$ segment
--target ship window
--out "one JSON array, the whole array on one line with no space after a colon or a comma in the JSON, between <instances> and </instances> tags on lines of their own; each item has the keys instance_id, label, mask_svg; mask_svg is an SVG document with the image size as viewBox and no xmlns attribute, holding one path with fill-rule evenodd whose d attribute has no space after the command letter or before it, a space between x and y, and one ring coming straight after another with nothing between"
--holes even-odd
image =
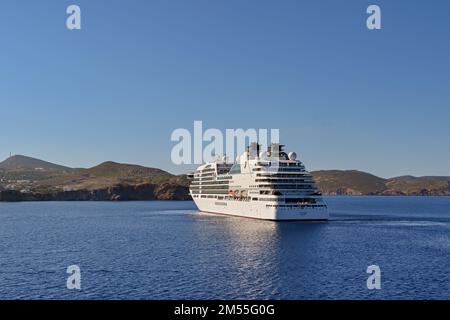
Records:
<instances>
[{"instance_id":1,"label":"ship window","mask_svg":"<svg viewBox=\"0 0 450 320\"><path fill-rule=\"evenodd\" d=\"M230 170L229 174L240 174L241 172L241 165L239 164L234 164Z\"/></svg>"}]
</instances>

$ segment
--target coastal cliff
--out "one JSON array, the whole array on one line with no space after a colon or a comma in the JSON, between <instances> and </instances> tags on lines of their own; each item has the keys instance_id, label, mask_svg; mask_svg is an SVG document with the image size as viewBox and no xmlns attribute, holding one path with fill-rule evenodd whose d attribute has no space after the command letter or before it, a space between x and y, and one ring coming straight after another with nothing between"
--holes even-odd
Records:
<instances>
[{"instance_id":1,"label":"coastal cliff","mask_svg":"<svg viewBox=\"0 0 450 320\"><path fill-rule=\"evenodd\" d=\"M160 185L150 184L141 184L139 185L118 185L107 188L90 190L86 189L42 193L36 192L23 192L15 190L6 190L0 191L0 201L14 202L25 201L120 201L143 200L187 200L191 199L187 187L174 184L164 184Z\"/></svg>"},{"instance_id":2,"label":"coastal cliff","mask_svg":"<svg viewBox=\"0 0 450 320\"><path fill-rule=\"evenodd\" d=\"M128 164L124 164L108 161L94 167L86 169L65 167L29 157L19 155L11 157L0 163L0 201L118 201L141 200L186 200L190 199L187 180L184 175L179 176L173 175L163 170Z\"/></svg>"}]
</instances>

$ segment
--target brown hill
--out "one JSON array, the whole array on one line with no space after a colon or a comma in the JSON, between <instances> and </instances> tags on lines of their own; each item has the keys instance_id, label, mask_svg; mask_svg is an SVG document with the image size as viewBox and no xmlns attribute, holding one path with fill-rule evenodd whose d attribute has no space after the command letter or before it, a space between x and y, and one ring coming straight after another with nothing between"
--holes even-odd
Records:
<instances>
[{"instance_id":1,"label":"brown hill","mask_svg":"<svg viewBox=\"0 0 450 320\"><path fill-rule=\"evenodd\" d=\"M187 187L189 183L185 175L175 176L163 170L136 165L118 163L109 161L88 169L75 169L24 156L13 156L0 163L0 201L25 200L119 200L190 199ZM386 179L378 177L368 173L354 170L323 170L312 172L318 187L325 195L450 195L450 177L421 177L405 176Z\"/></svg>"},{"instance_id":2,"label":"brown hill","mask_svg":"<svg viewBox=\"0 0 450 320\"><path fill-rule=\"evenodd\" d=\"M450 177L422 177L404 176L393 178L387 180L386 183L387 190L385 190L384 194L393 194L416 195L450 195Z\"/></svg>"},{"instance_id":3,"label":"brown hill","mask_svg":"<svg viewBox=\"0 0 450 320\"><path fill-rule=\"evenodd\" d=\"M148 183L155 183L153 184L163 183L176 182L177 177L163 170L136 165L118 163L109 161L88 169L77 169L68 174L60 175L40 182L40 185L46 189L53 188L72 191L75 190L87 189L92 190L110 187L116 185L134 185Z\"/></svg>"},{"instance_id":4,"label":"brown hill","mask_svg":"<svg viewBox=\"0 0 450 320\"><path fill-rule=\"evenodd\" d=\"M344 171L342 170L325 170L312 172L318 187L323 194L334 195L450 195L450 177L420 177L406 176L384 179L364 172L353 170Z\"/></svg>"},{"instance_id":5,"label":"brown hill","mask_svg":"<svg viewBox=\"0 0 450 320\"><path fill-rule=\"evenodd\" d=\"M187 181L184 176L175 176L163 170L136 165L118 163L109 161L88 169L75 169L24 156L14 156L0 163L0 191L4 190L2 199L50 200L55 199L105 200L158 199L181 199L188 198ZM153 190L146 195L146 190ZM13 192L8 194L8 190Z\"/></svg>"},{"instance_id":6,"label":"brown hill","mask_svg":"<svg viewBox=\"0 0 450 320\"><path fill-rule=\"evenodd\" d=\"M70 168L52 163L34 158L21 155L15 155L8 158L2 162L0 162L0 169L9 170L34 170L38 171L40 170L47 171L51 170L58 171L71 170Z\"/></svg>"},{"instance_id":7,"label":"brown hill","mask_svg":"<svg viewBox=\"0 0 450 320\"><path fill-rule=\"evenodd\" d=\"M378 194L382 192L386 189L385 180L374 175L359 171L353 170L344 171L342 170L325 170L321 171L316 171L312 173L317 183L318 187L324 194L335 195L339 195L343 194L348 195L361 195Z\"/></svg>"},{"instance_id":8,"label":"brown hill","mask_svg":"<svg viewBox=\"0 0 450 320\"><path fill-rule=\"evenodd\" d=\"M94 167L85 170L84 172L94 176L115 177L127 179L148 177L163 176L170 177L174 175L160 169L146 167L137 165L125 164L108 161Z\"/></svg>"}]
</instances>

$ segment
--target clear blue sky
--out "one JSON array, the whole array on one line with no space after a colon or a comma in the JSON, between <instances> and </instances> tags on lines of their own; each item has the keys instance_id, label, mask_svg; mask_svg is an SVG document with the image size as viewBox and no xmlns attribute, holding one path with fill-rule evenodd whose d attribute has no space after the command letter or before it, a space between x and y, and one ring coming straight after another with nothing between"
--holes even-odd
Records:
<instances>
[{"instance_id":1,"label":"clear blue sky","mask_svg":"<svg viewBox=\"0 0 450 320\"><path fill-rule=\"evenodd\" d=\"M193 120L203 120L206 128L280 128L282 142L299 153L309 169L358 169L386 177L408 174L419 175L450 175L450 1L372 1L352 0L338 1L186 0L124 1L104 0L40 1L4 0L0 6L0 159L10 154L23 154L70 166L87 167L109 160L159 167L176 173L185 172L189 168L173 166L170 161L170 133L177 128L192 128ZM366 9L369 4L379 4L382 10L382 31L369 31L366 27ZM82 31L66 30L66 6L77 3L82 9Z\"/></svg>"}]
</instances>

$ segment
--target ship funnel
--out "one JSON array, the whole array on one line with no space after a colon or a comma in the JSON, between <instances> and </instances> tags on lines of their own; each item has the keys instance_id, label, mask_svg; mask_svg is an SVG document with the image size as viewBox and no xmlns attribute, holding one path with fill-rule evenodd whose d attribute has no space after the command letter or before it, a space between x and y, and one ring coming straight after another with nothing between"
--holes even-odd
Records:
<instances>
[{"instance_id":1,"label":"ship funnel","mask_svg":"<svg viewBox=\"0 0 450 320\"><path fill-rule=\"evenodd\" d=\"M251 158L255 158L259 156L260 146L258 143L254 142L252 142L248 148L249 155Z\"/></svg>"}]
</instances>

